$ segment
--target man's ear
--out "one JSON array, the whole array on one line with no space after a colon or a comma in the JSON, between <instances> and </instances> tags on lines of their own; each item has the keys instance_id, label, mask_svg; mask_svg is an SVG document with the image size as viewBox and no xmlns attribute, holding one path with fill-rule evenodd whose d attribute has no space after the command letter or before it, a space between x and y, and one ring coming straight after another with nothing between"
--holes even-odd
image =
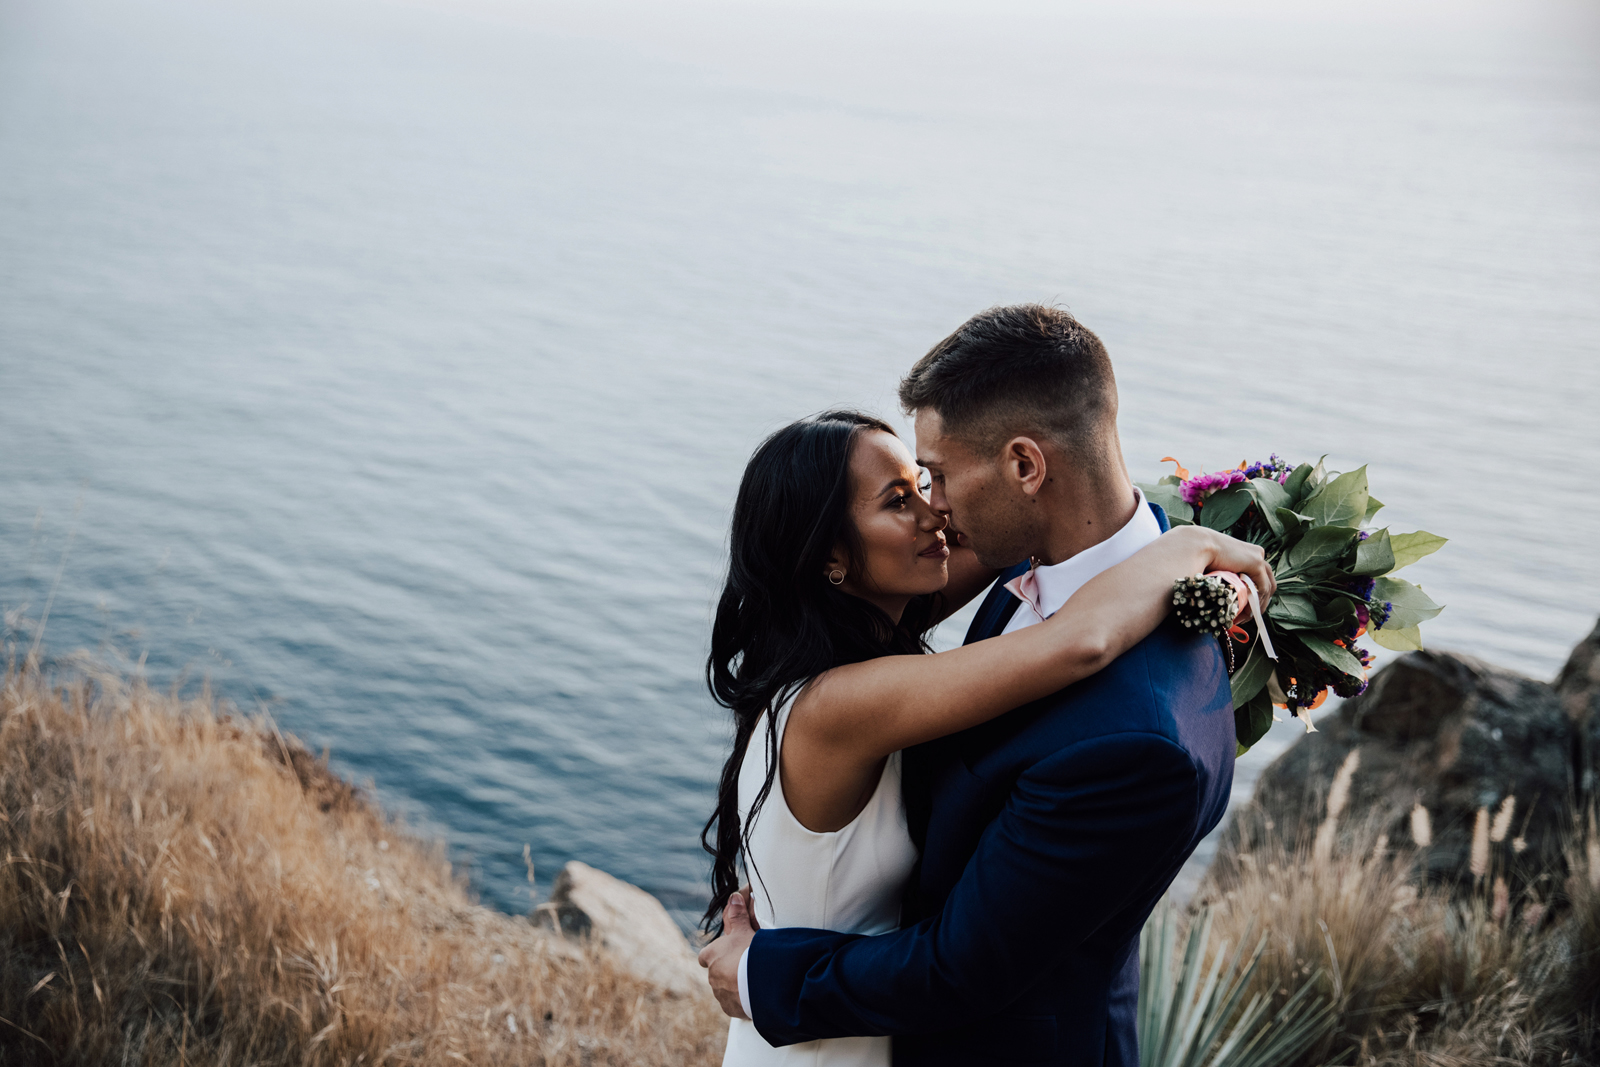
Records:
<instances>
[{"instance_id":1,"label":"man's ear","mask_svg":"<svg viewBox=\"0 0 1600 1067\"><path fill-rule=\"evenodd\" d=\"M1044 453L1037 441L1028 437L1017 437L1006 443L1002 459L1007 473L1027 496L1035 496L1042 490L1047 478L1047 461Z\"/></svg>"}]
</instances>

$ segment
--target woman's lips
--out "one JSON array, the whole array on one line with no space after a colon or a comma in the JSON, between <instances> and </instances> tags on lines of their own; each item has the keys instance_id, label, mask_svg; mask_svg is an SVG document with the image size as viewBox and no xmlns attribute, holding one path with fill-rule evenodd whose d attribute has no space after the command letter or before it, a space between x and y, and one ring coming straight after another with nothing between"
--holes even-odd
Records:
<instances>
[{"instance_id":1,"label":"woman's lips","mask_svg":"<svg viewBox=\"0 0 1600 1067\"><path fill-rule=\"evenodd\" d=\"M939 541L919 553L919 556L935 559L943 559L948 557L950 553L948 546L944 542Z\"/></svg>"}]
</instances>

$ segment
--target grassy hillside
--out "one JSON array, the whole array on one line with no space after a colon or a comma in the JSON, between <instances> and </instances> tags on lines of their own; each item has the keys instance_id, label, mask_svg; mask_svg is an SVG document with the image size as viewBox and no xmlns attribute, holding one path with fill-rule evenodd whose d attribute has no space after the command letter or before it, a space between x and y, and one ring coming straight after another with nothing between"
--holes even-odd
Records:
<instances>
[{"instance_id":1,"label":"grassy hillside","mask_svg":"<svg viewBox=\"0 0 1600 1067\"><path fill-rule=\"evenodd\" d=\"M1266 949L1249 990L1281 1001L1310 979L1332 1010L1320 1037L1304 1055L1277 1067L1313 1067L1326 1062L1378 1067L1488 1067L1499 1064L1562 1067L1600 1063L1600 837L1592 820L1572 812L1561 866L1553 870L1518 870L1523 844L1515 835L1514 801L1480 813L1475 827L1467 886L1421 883L1431 831L1425 809L1413 812L1411 841L1395 843L1382 834L1374 817L1345 810L1361 765L1357 749L1326 784L1320 809L1308 813L1246 809L1241 818L1257 820L1254 850L1224 849L1190 910L1210 909L1215 952L1266 938ZM1307 843L1292 849L1283 846L1285 822L1308 819L1316 832L1288 835Z\"/></svg>"},{"instance_id":2,"label":"grassy hillside","mask_svg":"<svg viewBox=\"0 0 1600 1067\"><path fill-rule=\"evenodd\" d=\"M699 1065L720 1063L724 1021L705 998L670 998L608 966L604 959L543 935L525 921L474 905L438 849L405 835L295 741L270 726L223 717L210 699L182 701L115 676L96 676L54 686L37 672L11 670L0 689L0 1062L12 1067L34 1064L395 1064Z\"/></svg>"},{"instance_id":3,"label":"grassy hillside","mask_svg":"<svg viewBox=\"0 0 1600 1067\"><path fill-rule=\"evenodd\" d=\"M87 675L56 685L34 670L8 671L0 692L0 1063L12 1065L411 1065L480 1064L627 1065L720 1063L725 1024L708 998L674 998L611 968L603 957L473 903L437 847L408 836L300 745L265 722L226 717L210 699L180 700L115 675ZM1600 837L1576 817L1563 868L1532 879L1514 896L1501 876L1519 859L1514 833L1485 818L1475 889L1465 896L1415 882L1419 849L1383 839L1366 820L1344 809L1360 764L1353 759L1326 785L1316 812L1248 812L1268 826L1251 853L1225 852L1193 905L1210 913L1209 961L1267 938L1248 991L1280 1004L1309 980L1331 1009L1311 1048L1281 1067L1342 1063L1376 1067L1600 1064ZM1305 816L1321 827L1299 850L1276 844L1270 823ZM1208 1064L1211 1054L1154 1062Z\"/></svg>"}]
</instances>

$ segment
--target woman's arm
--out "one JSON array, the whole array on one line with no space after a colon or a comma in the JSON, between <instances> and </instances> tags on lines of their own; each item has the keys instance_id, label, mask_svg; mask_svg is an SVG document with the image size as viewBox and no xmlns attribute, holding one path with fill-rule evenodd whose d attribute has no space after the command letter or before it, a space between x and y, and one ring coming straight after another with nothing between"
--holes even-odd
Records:
<instances>
[{"instance_id":1,"label":"woman's arm","mask_svg":"<svg viewBox=\"0 0 1600 1067\"><path fill-rule=\"evenodd\" d=\"M785 734L779 766L786 800L795 817L808 828L823 833L847 825L870 796L884 758L896 750L966 729L1095 674L1151 633L1169 612L1174 581L1215 568L1248 573L1268 598L1275 586L1261 548L1194 525L1170 531L1129 559L1088 582L1051 619L1013 633L933 655L889 656L833 669L817 677L796 700Z\"/></svg>"}]
</instances>

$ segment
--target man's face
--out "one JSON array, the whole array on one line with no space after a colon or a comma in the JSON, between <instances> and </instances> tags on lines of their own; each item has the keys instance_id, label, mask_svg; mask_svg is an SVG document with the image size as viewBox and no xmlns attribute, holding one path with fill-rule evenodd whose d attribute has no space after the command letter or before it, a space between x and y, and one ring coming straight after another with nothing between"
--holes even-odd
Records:
<instances>
[{"instance_id":1,"label":"man's face","mask_svg":"<svg viewBox=\"0 0 1600 1067\"><path fill-rule=\"evenodd\" d=\"M931 409L919 409L914 420L918 463L929 471L931 483L930 503L935 510L948 514L957 545L971 548L983 565L1002 569L1026 560L1035 539L1025 501L1007 476L1001 455L981 456L966 441L946 434L939 414Z\"/></svg>"}]
</instances>

